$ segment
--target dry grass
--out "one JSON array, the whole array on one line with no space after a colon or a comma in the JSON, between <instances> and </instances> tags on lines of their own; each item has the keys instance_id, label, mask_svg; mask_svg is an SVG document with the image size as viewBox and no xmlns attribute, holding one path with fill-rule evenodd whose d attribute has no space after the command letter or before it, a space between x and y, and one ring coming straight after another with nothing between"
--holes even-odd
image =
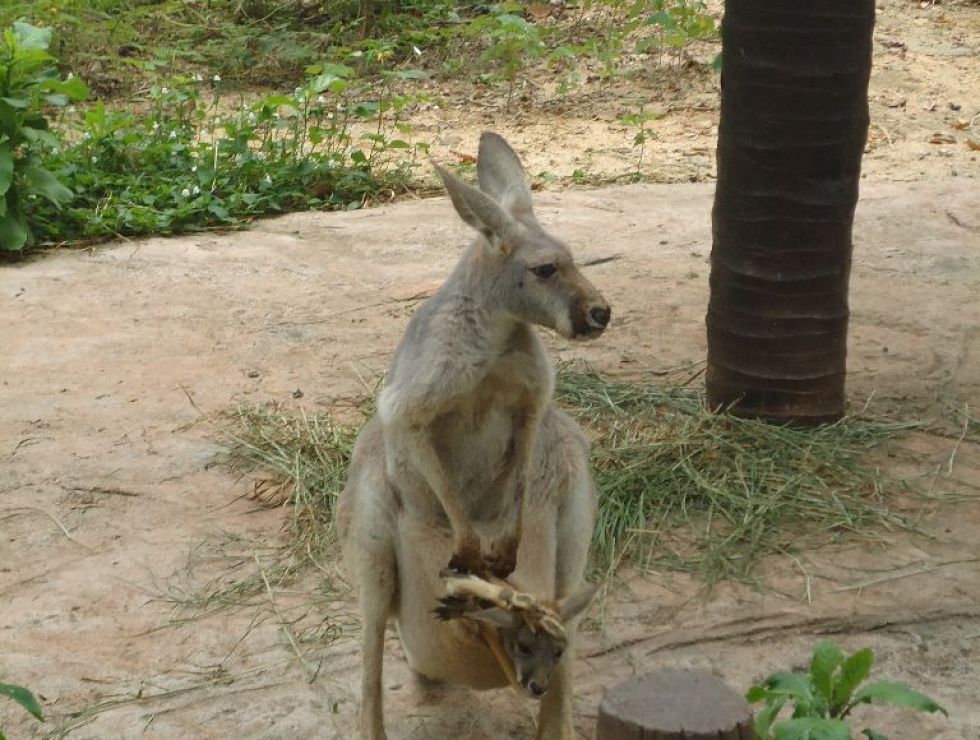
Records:
<instances>
[{"instance_id":1,"label":"dry grass","mask_svg":"<svg viewBox=\"0 0 980 740\"><path fill-rule=\"evenodd\" d=\"M593 462L601 499L593 546L594 568L608 572L626 560L642 567L698 571L707 582L750 577L760 559L853 536L873 537L890 528L910 526L887 506L886 481L868 452L916 424L848 420L808 431L705 412L700 391L613 380L564 367L558 373L557 398L593 435ZM294 557L315 559L327 551L333 538L332 513L344 479L356 430L335 423L326 415L309 416L280 407L240 408L231 434L228 461L239 469L259 470L294 487L287 546Z\"/></svg>"}]
</instances>

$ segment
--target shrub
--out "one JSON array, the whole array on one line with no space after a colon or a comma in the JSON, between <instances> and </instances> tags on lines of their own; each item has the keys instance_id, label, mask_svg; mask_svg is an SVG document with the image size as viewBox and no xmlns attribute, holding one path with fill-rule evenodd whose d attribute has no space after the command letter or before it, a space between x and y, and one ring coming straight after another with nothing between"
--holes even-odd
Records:
<instances>
[{"instance_id":1,"label":"shrub","mask_svg":"<svg viewBox=\"0 0 980 740\"><path fill-rule=\"evenodd\" d=\"M88 92L83 82L76 77L61 79L54 65L54 58L48 53L52 31L19 22L4 31L0 46L0 250L19 251L34 241L36 226L33 220L36 200L44 198L57 210L72 200L73 193L42 164L44 153L58 145L58 139L49 129L49 123L44 113L45 106L63 106L86 97Z\"/></svg>"}]
</instances>

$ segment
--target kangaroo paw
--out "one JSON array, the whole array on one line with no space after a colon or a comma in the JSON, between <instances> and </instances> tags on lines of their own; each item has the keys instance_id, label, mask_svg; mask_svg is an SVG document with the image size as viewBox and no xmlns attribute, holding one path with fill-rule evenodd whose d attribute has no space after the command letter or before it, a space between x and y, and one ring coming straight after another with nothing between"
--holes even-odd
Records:
<instances>
[{"instance_id":1,"label":"kangaroo paw","mask_svg":"<svg viewBox=\"0 0 980 740\"><path fill-rule=\"evenodd\" d=\"M483 572L485 568L483 557L478 540L476 543L468 543L464 542L455 552L449 562L448 569L460 575L469 574L479 575Z\"/></svg>"},{"instance_id":2,"label":"kangaroo paw","mask_svg":"<svg viewBox=\"0 0 980 740\"><path fill-rule=\"evenodd\" d=\"M509 537L494 543L487 558L486 564L489 571L498 578L504 579L515 570L517 563L518 542L515 538Z\"/></svg>"}]
</instances>

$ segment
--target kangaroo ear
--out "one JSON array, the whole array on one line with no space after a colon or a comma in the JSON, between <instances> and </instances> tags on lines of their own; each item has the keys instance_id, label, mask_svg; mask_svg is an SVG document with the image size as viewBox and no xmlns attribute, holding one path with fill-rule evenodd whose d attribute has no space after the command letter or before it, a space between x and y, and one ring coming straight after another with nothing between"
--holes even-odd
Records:
<instances>
[{"instance_id":1,"label":"kangaroo ear","mask_svg":"<svg viewBox=\"0 0 980 740\"><path fill-rule=\"evenodd\" d=\"M558 610L563 623L567 623L579 615L589 604L598 590L599 586L594 584L590 584L581 590L563 599L558 602Z\"/></svg>"},{"instance_id":2,"label":"kangaroo ear","mask_svg":"<svg viewBox=\"0 0 980 740\"><path fill-rule=\"evenodd\" d=\"M488 194L467 184L442 167L433 162L434 167L444 182L456 211L463 220L497 245L510 247L520 238L523 227L516 221Z\"/></svg>"},{"instance_id":3,"label":"kangaroo ear","mask_svg":"<svg viewBox=\"0 0 980 740\"><path fill-rule=\"evenodd\" d=\"M507 629L513 627L516 615L512 612L497 607L493 607L467 614L466 618L485 623L501 629Z\"/></svg>"},{"instance_id":4,"label":"kangaroo ear","mask_svg":"<svg viewBox=\"0 0 980 740\"><path fill-rule=\"evenodd\" d=\"M480 187L486 193L490 195L509 213L516 216L522 214L533 215L533 210L530 191L527 185L523 167L517 155L507 142L498 134L488 131L481 135L477 164L477 169Z\"/></svg>"}]
</instances>

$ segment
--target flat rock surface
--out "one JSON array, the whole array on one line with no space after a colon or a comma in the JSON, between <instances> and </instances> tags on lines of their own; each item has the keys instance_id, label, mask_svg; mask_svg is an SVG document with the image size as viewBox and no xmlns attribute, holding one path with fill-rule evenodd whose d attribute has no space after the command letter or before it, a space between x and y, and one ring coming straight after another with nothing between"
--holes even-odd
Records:
<instances>
[{"instance_id":1,"label":"flat rock surface","mask_svg":"<svg viewBox=\"0 0 980 740\"><path fill-rule=\"evenodd\" d=\"M249 231L111 244L91 251L48 253L0 269L0 679L27 685L41 695L49 722L39 726L11 703L0 703L0 726L15 739L71 730L72 738L351 738L359 667L356 613L332 562L285 589L237 600L229 607L198 598L267 563L289 509L261 509L243 497L252 482L213 464L219 448L211 414L239 405L276 401L310 410L350 413L344 400L363 395L383 369L413 309L450 271L469 235L443 198L345 214L297 214L258 223ZM699 582L683 574L622 575L586 626L577 669L576 721L582 737L591 737L602 690L626 678L670 666L708 669L741 691L771 671L803 667L818 636L831 633L845 648L874 647L881 677L908 682L947 706L951 718L861 709L858 719L898 740L977 738L980 725L980 566L980 448L958 433L954 415L980 407L980 214L976 181L953 178L933 183L864 184L855 230L849 396L855 412L931 420L950 433L917 433L885 465L929 474L937 500L921 517L922 537L894 534L877 543L850 543L765 565L766 589L724 584L707 594ZM579 345L548 339L555 358L584 358L607 373L642 378L702 361L710 239L711 185L646 185L537 194L540 219L571 244L580 260L615 258L585 269L614 307L611 329L595 342ZM531 738L531 704L508 690L478 694L455 688L421 689L414 685L392 634L384 679L390 738ZM280 627L293 622L295 649Z\"/></svg>"}]
</instances>

